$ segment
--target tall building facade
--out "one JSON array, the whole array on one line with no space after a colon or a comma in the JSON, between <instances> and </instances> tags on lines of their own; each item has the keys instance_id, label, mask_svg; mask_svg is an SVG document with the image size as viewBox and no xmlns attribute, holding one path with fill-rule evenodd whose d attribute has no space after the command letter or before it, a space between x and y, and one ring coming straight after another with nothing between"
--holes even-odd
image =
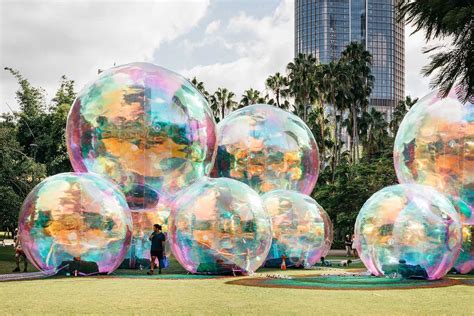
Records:
<instances>
[{"instance_id":1,"label":"tall building facade","mask_svg":"<svg viewBox=\"0 0 474 316\"><path fill-rule=\"evenodd\" d=\"M383 112L390 116L397 102L404 99L404 23L396 21L395 5L397 0L295 0L295 55L302 53L308 54L312 52L323 64L338 59L345 48L350 42L355 41L362 43L373 56L372 73L375 79L370 104L378 110Z\"/></svg>"}]
</instances>

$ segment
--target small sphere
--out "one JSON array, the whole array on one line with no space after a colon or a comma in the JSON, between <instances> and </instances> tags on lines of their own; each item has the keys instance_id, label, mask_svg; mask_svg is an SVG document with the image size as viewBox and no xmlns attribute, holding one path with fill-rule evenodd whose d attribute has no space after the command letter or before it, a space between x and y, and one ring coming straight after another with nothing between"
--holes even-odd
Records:
<instances>
[{"instance_id":1,"label":"small sphere","mask_svg":"<svg viewBox=\"0 0 474 316\"><path fill-rule=\"evenodd\" d=\"M37 185L27 197L23 205L19 218L19 228L21 245L28 258L38 270L48 273L55 273L67 265L76 265L87 268L88 273L111 273L119 266L127 252L130 244L132 232L132 222L130 212L123 194L116 185L95 174L63 173L48 178Z\"/></svg>"},{"instance_id":2,"label":"small sphere","mask_svg":"<svg viewBox=\"0 0 474 316\"><path fill-rule=\"evenodd\" d=\"M332 243L333 235L332 224L328 215L325 211L315 200L308 196L297 192L284 190L277 190L264 194L262 197L263 203L272 220L273 239L271 248L265 265L269 267L279 267L284 255L290 266L302 266L309 267L320 261L321 257L325 257L329 251Z\"/></svg>"},{"instance_id":3,"label":"small sphere","mask_svg":"<svg viewBox=\"0 0 474 316\"><path fill-rule=\"evenodd\" d=\"M453 268L457 273L463 274L467 274L474 270L474 225L464 224L462 228L462 242L460 255Z\"/></svg>"},{"instance_id":4,"label":"small sphere","mask_svg":"<svg viewBox=\"0 0 474 316\"><path fill-rule=\"evenodd\" d=\"M247 184L259 193L263 193L278 189L294 190L310 195L318 179L319 165L318 148L312 132L301 119L290 113L270 105L258 104L245 107L232 113L221 121L217 126L218 148L215 170L218 176L232 178Z\"/></svg>"},{"instance_id":5,"label":"small sphere","mask_svg":"<svg viewBox=\"0 0 474 316\"><path fill-rule=\"evenodd\" d=\"M106 176L122 186L130 206L137 209L150 207L149 202L162 197L167 198L171 197L186 185L211 172L215 153L215 120L206 100L194 86L183 77L166 69L147 63L131 63L105 71L93 82L84 88L78 95L70 111L67 122L66 136L69 156L74 170L80 172L93 172Z\"/></svg>"},{"instance_id":6,"label":"small sphere","mask_svg":"<svg viewBox=\"0 0 474 316\"><path fill-rule=\"evenodd\" d=\"M262 265L268 253L272 241L271 222L270 217L263 207L261 199L257 193L245 184L231 179L223 178L212 179L208 178L203 178L182 191L176 198L169 219L169 233L172 252L181 265L191 273L221 274L235 272L239 272L245 274L252 273Z\"/></svg>"},{"instance_id":7,"label":"small sphere","mask_svg":"<svg viewBox=\"0 0 474 316\"><path fill-rule=\"evenodd\" d=\"M452 267L459 255L461 244L461 224L459 216L451 202L445 197L430 187L412 184L410 185L396 185L385 188L375 193L363 206L357 218L355 226L356 248L362 261L371 273L378 276L396 274L405 277L418 277L432 280L442 278Z\"/></svg>"},{"instance_id":8,"label":"small sphere","mask_svg":"<svg viewBox=\"0 0 474 316\"><path fill-rule=\"evenodd\" d=\"M139 268L137 267L148 268L150 265L150 258L151 241L148 239L153 231L153 225L158 224L162 226L162 232L166 235L168 232L168 219L170 212L169 208L167 205L160 202L157 206L151 209L137 210L132 211L131 214L133 222L133 232L131 245L124 261L121 267L130 268ZM164 254L169 257L171 252L169 244L169 239L166 240L164 247Z\"/></svg>"},{"instance_id":9,"label":"small sphere","mask_svg":"<svg viewBox=\"0 0 474 316\"><path fill-rule=\"evenodd\" d=\"M474 104L470 102L462 103L456 98L455 87L446 98L440 98L437 91L430 93L415 104L406 115L399 127L394 145L394 162L396 173L400 183L417 183L431 186L443 193L451 196L463 222L474 224Z\"/></svg>"}]
</instances>

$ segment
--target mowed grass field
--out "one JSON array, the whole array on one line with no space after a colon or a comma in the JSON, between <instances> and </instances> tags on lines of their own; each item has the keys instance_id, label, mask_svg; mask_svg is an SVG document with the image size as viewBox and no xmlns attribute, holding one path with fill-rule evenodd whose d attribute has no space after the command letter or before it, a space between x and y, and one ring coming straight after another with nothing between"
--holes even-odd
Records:
<instances>
[{"instance_id":1,"label":"mowed grass field","mask_svg":"<svg viewBox=\"0 0 474 316\"><path fill-rule=\"evenodd\" d=\"M474 315L474 286L460 285L436 288L378 290L320 290L306 289L264 288L234 285L225 283L240 278L230 277L210 279L164 279L144 277L137 278L134 274L144 275L145 271L118 270L114 276L76 278L72 277L56 277L38 280L5 282L0 282L0 311L1 315L16 314L169 314L233 314L292 315L296 314L365 315L431 315L435 314L458 315ZM287 270L285 274L296 275L326 273L329 271ZM172 260L173 269L169 269L165 273L183 273L182 269ZM281 271L264 269L258 272L269 273L282 273ZM333 269L330 273L342 271ZM4 250L0 248L0 253L5 254ZM124 279L124 274L131 274Z\"/></svg>"}]
</instances>

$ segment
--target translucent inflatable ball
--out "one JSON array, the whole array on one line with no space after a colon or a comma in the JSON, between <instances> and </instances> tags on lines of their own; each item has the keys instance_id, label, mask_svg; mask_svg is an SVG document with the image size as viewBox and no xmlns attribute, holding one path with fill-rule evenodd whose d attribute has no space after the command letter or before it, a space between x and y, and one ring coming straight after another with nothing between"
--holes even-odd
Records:
<instances>
[{"instance_id":1,"label":"translucent inflatable ball","mask_svg":"<svg viewBox=\"0 0 474 316\"><path fill-rule=\"evenodd\" d=\"M412 184L413 185L396 185L385 188L375 193L363 206L357 218L355 226L356 248L362 261L370 272L375 275L396 276L407 278L415 277L433 280L441 278L451 269L459 255L461 244L461 224L459 216L451 202L445 197L430 187Z\"/></svg>"},{"instance_id":2,"label":"translucent inflatable ball","mask_svg":"<svg viewBox=\"0 0 474 316\"><path fill-rule=\"evenodd\" d=\"M148 239L153 231L153 225L158 224L162 226L162 230L166 235L168 231L168 218L170 213L170 209L167 205L160 202L157 206L151 209L139 210L131 212L133 223L133 232L131 245L123 263L120 267L127 268L149 268L150 264L150 257L151 241ZM165 255L169 256L171 252L168 240L165 243Z\"/></svg>"},{"instance_id":3,"label":"translucent inflatable ball","mask_svg":"<svg viewBox=\"0 0 474 316\"><path fill-rule=\"evenodd\" d=\"M449 94L447 98L441 99L436 91L426 96L416 103L404 118L399 128L394 145L394 162L397 175L400 183L417 183L432 186L442 193L451 195L455 205L461 215L461 220L467 223L474 224L474 104L469 102L462 104L456 97L455 88Z\"/></svg>"},{"instance_id":4,"label":"translucent inflatable ball","mask_svg":"<svg viewBox=\"0 0 474 316\"><path fill-rule=\"evenodd\" d=\"M94 172L105 176L121 185L132 208L142 209L150 207L149 202L163 197L168 198L192 181L210 173L215 153L215 121L207 102L197 89L183 77L166 69L147 63L134 63L116 67L102 73L79 93L68 116L66 137L69 155L74 170L80 172Z\"/></svg>"},{"instance_id":5,"label":"translucent inflatable ball","mask_svg":"<svg viewBox=\"0 0 474 316\"><path fill-rule=\"evenodd\" d=\"M272 241L271 222L270 217L263 207L261 199L257 193L245 184L232 179L222 178L213 179L205 178L188 187L177 196L169 218L169 233L172 252L181 265L191 273L216 274L238 273L251 274L262 265L266 258Z\"/></svg>"},{"instance_id":6,"label":"translucent inflatable ball","mask_svg":"<svg viewBox=\"0 0 474 316\"><path fill-rule=\"evenodd\" d=\"M456 272L462 274L466 274L474 270L474 225L464 224L462 230L462 242L460 255L453 268Z\"/></svg>"},{"instance_id":7,"label":"translucent inflatable ball","mask_svg":"<svg viewBox=\"0 0 474 316\"><path fill-rule=\"evenodd\" d=\"M259 104L245 107L232 113L221 121L217 126L218 148L215 170L216 176L232 178L247 184L259 193L263 193L278 189L294 190L307 194L311 193L317 181L319 166L318 148L312 133L303 121L295 115L270 105Z\"/></svg>"},{"instance_id":8,"label":"translucent inflatable ball","mask_svg":"<svg viewBox=\"0 0 474 316\"><path fill-rule=\"evenodd\" d=\"M97 175L91 174L63 173L48 178L36 186L26 199L23 205L19 218L19 238L23 249L28 258L37 269L49 274L63 270L70 271L77 271L81 274L110 273L114 271L124 259L130 244L132 233L132 222L130 212L124 196L116 185Z\"/></svg>"},{"instance_id":9,"label":"translucent inflatable ball","mask_svg":"<svg viewBox=\"0 0 474 316\"><path fill-rule=\"evenodd\" d=\"M308 196L294 191L280 190L276 190L265 194L262 197L263 203L272 220L273 240L265 265L269 267L279 267L282 261L284 255L286 259L285 261L287 266L306 267L312 266L328 253L331 247L333 236L333 231L332 224L328 215L325 211L315 200Z\"/></svg>"}]
</instances>

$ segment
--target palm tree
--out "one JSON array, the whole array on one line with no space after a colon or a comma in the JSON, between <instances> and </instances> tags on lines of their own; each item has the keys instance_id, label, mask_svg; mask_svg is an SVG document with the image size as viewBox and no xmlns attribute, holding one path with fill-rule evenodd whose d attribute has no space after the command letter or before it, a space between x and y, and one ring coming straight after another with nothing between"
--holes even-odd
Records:
<instances>
[{"instance_id":1,"label":"palm tree","mask_svg":"<svg viewBox=\"0 0 474 316\"><path fill-rule=\"evenodd\" d=\"M460 88L456 91L460 99L464 102L474 97L474 8L472 0L447 1L443 0L400 0L397 4L400 20L406 19L406 22L411 23L416 27L414 33L424 29L426 41L437 38L451 39L451 45L435 47L424 51L424 53L438 52L430 57L431 61L422 71L424 75L428 76L436 72L435 76L432 81L433 86L439 87L444 98L457 81Z\"/></svg>"},{"instance_id":2,"label":"palm tree","mask_svg":"<svg viewBox=\"0 0 474 316\"><path fill-rule=\"evenodd\" d=\"M218 88L216 92L214 93L213 98L213 103L215 104L215 108L219 109L219 116L220 120L222 120L228 112L232 111L236 106L237 102L232 99L235 97L235 94L225 88Z\"/></svg>"},{"instance_id":3,"label":"palm tree","mask_svg":"<svg viewBox=\"0 0 474 316\"><path fill-rule=\"evenodd\" d=\"M263 102L259 102L261 99L260 95L260 91L251 88L249 89L244 91L244 95L243 93L239 106L239 107L243 107L254 104L261 103L265 103Z\"/></svg>"},{"instance_id":4,"label":"palm tree","mask_svg":"<svg viewBox=\"0 0 474 316\"><path fill-rule=\"evenodd\" d=\"M418 100L416 97L413 101L410 96L406 96L405 100L399 101L393 112L391 121L390 121L389 125L391 133L395 136L398 130L399 126L405 115L410 109Z\"/></svg>"},{"instance_id":5,"label":"palm tree","mask_svg":"<svg viewBox=\"0 0 474 316\"><path fill-rule=\"evenodd\" d=\"M295 108L302 108L302 118L306 123L307 119L308 109L311 105L314 98L314 85L313 78L317 61L313 55L309 54L300 54L293 59L295 60L287 65L288 79L289 90L295 101Z\"/></svg>"},{"instance_id":6,"label":"palm tree","mask_svg":"<svg viewBox=\"0 0 474 316\"><path fill-rule=\"evenodd\" d=\"M276 101L276 106L282 109L282 105L280 101L281 98L286 96L287 91L288 87L288 78L284 76L283 76L278 72L273 75L274 76L269 76L266 81L266 87L272 91L275 97Z\"/></svg>"},{"instance_id":7,"label":"palm tree","mask_svg":"<svg viewBox=\"0 0 474 316\"><path fill-rule=\"evenodd\" d=\"M195 88L199 90L204 97L205 97L208 102L210 101L210 95L206 89L205 90L204 83L200 81L195 77L192 77L194 78L190 81L194 86Z\"/></svg>"},{"instance_id":8,"label":"palm tree","mask_svg":"<svg viewBox=\"0 0 474 316\"><path fill-rule=\"evenodd\" d=\"M350 86L349 77L347 74L347 65L338 61L331 61L331 62L322 66L322 74L321 83L322 87L319 89L324 89L325 93L325 100L331 107L333 122L333 142L331 163L333 174L333 180L335 176L335 169L339 159L339 152L342 147L340 134L342 134L342 118L349 95L349 90Z\"/></svg>"},{"instance_id":9,"label":"palm tree","mask_svg":"<svg viewBox=\"0 0 474 316\"><path fill-rule=\"evenodd\" d=\"M345 63L348 67L346 67L346 73L349 78L350 83L349 102L349 119L351 126L351 134L350 143L351 159L354 164L359 158L359 137L357 124L358 122L358 115L360 111L366 111L369 103L369 97L372 91L374 78L371 73L372 56L361 43L355 42L351 42L342 53L341 62Z\"/></svg>"},{"instance_id":10,"label":"palm tree","mask_svg":"<svg viewBox=\"0 0 474 316\"><path fill-rule=\"evenodd\" d=\"M363 112L360 126L361 128L362 144L365 155L370 158L375 154L381 151L385 146L388 139L388 123L386 122L382 113L373 108L368 112Z\"/></svg>"}]
</instances>

